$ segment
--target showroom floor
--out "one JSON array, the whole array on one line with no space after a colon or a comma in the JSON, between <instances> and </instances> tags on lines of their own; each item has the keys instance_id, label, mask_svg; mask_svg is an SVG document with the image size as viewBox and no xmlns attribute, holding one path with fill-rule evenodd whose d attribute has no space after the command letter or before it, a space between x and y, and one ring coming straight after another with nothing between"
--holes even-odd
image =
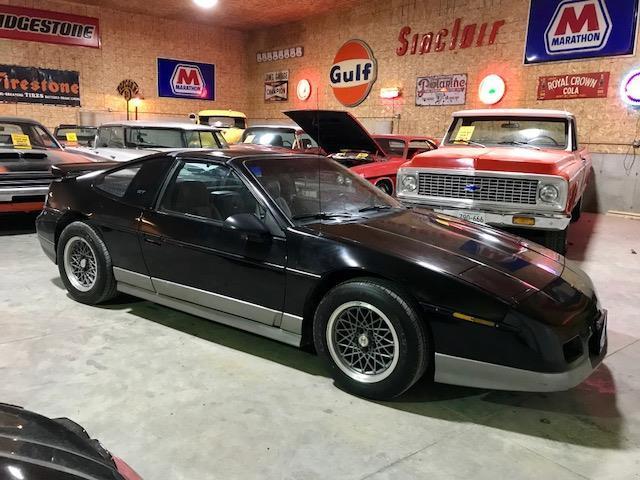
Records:
<instances>
[{"instance_id":1,"label":"showroom floor","mask_svg":"<svg viewBox=\"0 0 640 480\"><path fill-rule=\"evenodd\" d=\"M395 403L375 403L356 398L334 388L315 355L132 298L101 308L83 306L66 297L56 269L41 252L29 218L8 221L0 230L0 357L0 401L19 405L52 416L68 416L81 424L111 450L128 461L146 479L465 479L541 479L640 479L640 325L637 311L640 304L640 221L608 216L587 215L572 229L570 253L593 278L610 318L610 350L604 365L586 383L568 392L553 394L523 394L422 384Z\"/></svg>"}]
</instances>

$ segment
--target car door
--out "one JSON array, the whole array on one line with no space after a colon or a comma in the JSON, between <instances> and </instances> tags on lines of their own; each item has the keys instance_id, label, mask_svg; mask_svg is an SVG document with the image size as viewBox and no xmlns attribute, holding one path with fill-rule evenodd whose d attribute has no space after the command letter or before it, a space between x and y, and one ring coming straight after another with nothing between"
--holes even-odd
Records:
<instances>
[{"instance_id":1,"label":"car door","mask_svg":"<svg viewBox=\"0 0 640 480\"><path fill-rule=\"evenodd\" d=\"M160 155L153 158L133 162L99 175L93 183L92 187L97 194L90 221L93 225L100 229L115 268L136 274L148 276L148 272L142 258L138 232L143 210L153 205L163 180L174 161L172 157L165 155Z\"/></svg>"},{"instance_id":2,"label":"car door","mask_svg":"<svg viewBox=\"0 0 640 480\"><path fill-rule=\"evenodd\" d=\"M279 325L284 300L285 280L286 244L284 235L269 211L253 194L251 190L231 168L221 162L189 159L179 162L169 180L155 209L144 212L141 227L142 249L155 289L160 294L269 325ZM238 233L224 228L224 220L233 215L242 213L256 214L268 227L272 234L268 241L258 242L243 238Z\"/></svg>"}]
</instances>

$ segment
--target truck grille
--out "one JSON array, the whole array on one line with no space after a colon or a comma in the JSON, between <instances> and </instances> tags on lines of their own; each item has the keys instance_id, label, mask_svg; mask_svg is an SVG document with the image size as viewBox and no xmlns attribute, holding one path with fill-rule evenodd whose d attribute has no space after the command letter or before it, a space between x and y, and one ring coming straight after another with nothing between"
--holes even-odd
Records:
<instances>
[{"instance_id":1,"label":"truck grille","mask_svg":"<svg viewBox=\"0 0 640 480\"><path fill-rule=\"evenodd\" d=\"M538 180L502 177L477 176L431 173L419 173L418 194L426 196L443 198L464 199L500 203L535 205L537 200Z\"/></svg>"}]
</instances>

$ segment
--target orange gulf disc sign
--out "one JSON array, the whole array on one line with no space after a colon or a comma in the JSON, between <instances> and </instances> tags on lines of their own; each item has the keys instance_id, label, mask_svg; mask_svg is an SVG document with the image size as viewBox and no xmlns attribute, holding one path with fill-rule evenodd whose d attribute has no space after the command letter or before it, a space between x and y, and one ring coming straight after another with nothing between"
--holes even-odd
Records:
<instances>
[{"instance_id":1,"label":"orange gulf disc sign","mask_svg":"<svg viewBox=\"0 0 640 480\"><path fill-rule=\"evenodd\" d=\"M330 84L336 98L341 104L347 107L353 107L358 105L366 99L377 77L377 62L370 47L362 40L349 40L339 48L330 71Z\"/></svg>"}]
</instances>

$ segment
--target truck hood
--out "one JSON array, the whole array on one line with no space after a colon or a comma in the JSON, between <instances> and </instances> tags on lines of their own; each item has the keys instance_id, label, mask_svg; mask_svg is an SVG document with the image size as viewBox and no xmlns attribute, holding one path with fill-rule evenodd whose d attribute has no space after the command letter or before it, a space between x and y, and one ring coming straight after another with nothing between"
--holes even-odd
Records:
<instances>
[{"instance_id":1,"label":"truck hood","mask_svg":"<svg viewBox=\"0 0 640 480\"><path fill-rule=\"evenodd\" d=\"M458 169L493 171L512 171L522 173L553 175L561 175L562 167L574 160L574 154L563 150L543 149L539 150L525 147L489 147L485 148L470 146L443 146L438 149L415 156L409 163L405 164L406 167L421 168Z\"/></svg>"},{"instance_id":2,"label":"truck hood","mask_svg":"<svg viewBox=\"0 0 640 480\"><path fill-rule=\"evenodd\" d=\"M321 230L323 234L360 244L378 251L382 255L392 255L426 268L456 276L510 302L514 302L544 288L561 276L564 269L564 257L539 245L489 227L434 213L425 209L412 209L373 217L365 221L316 224L314 228Z\"/></svg>"},{"instance_id":3,"label":"truck hood","mask_svg":"<svg viewBox=\"0 0 640 480\"><path fill-rule=\"evenodd\" d=\"M283 112L296 123L329 155L347 151L366 152L384 157L385 153L359 121L348 112L325 110L297 110Z\"/></svg>"},{"instance_id":4,"label":"truck hood","mask_svg":"<svg viewBox=\"0 0 640 480\"><path fill-rule=\"evenodd\" d=\"M84 163L95 160L94 159L78 154L63 150L51 149L0 149L0 174L16 172L49 172L52 166L69 163Z\"/></svg>"}]
</instances>

